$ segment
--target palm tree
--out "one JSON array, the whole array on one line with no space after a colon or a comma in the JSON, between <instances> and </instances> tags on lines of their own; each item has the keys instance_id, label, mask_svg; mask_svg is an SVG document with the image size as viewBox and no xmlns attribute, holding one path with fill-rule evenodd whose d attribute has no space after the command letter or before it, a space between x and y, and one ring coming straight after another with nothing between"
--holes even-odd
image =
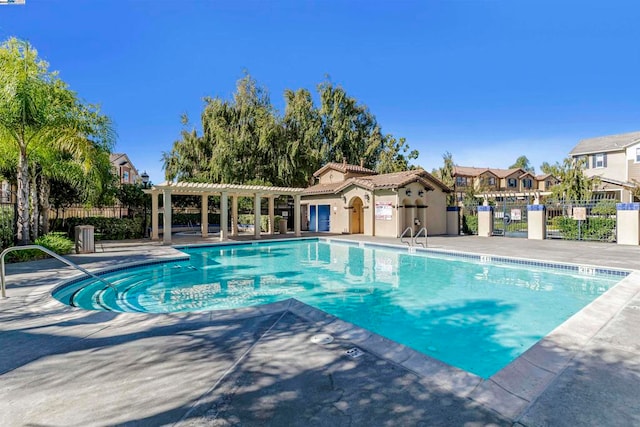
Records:
<instances>
[{"instance_id":1,"label":"palm tree","mask_svg":"<svg viewBox=\"0 0 640 427\"><path fill-rule=\"evenodd\" d=\"M18 153L17 176L18 225L17 236L20 244L27 244L30 238L29 221L29 205L30 187L29 156L38 147L53 147L66 150L73 155L88 154L97 147L110 148L114 135L110 121L107 117L100 114L95 106L83 104L71 90L58 78L56 73L48 71L48 63L38 58L36 50L32 48L28 42L12 38L0 45L0 141L11 144Z\"/></svg>"}]
</instances>

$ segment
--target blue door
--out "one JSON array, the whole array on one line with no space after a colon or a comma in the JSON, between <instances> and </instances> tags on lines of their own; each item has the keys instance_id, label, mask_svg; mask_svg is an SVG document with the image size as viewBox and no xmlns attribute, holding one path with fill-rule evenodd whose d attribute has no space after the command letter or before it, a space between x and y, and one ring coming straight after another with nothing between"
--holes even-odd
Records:
<instances>
[{"instance_id":1,"label":"blue door","mask_svg":"<svg viewBox=\"0 0 640 427\"><path fill-rule=\"evenodd\" d=\"M322 232L326 232L330 231L330 205L318 205L318 231Z\"/></svg>"},{"instance_id":2,"label":"blue door","mask_svg":"<svg viewBox=\"0 0 640 427\"><path fill-rule=\"evenodd\" d=\"M314 205L310 205L309 208L309 213L310 217L309 224L309 231L314 232L317 230L316 225L316 206Z\"/></svg>"}]
</instances>

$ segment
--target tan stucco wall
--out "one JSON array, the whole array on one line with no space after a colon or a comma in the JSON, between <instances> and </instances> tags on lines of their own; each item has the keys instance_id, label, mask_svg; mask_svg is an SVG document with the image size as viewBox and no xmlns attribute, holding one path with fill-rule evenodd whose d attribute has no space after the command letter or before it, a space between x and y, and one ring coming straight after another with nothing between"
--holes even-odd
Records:
<instances>
[{"instance_id":1,"label":"tan stucco wall","mask_svg":"<svg viewBox=\"0 0 640 427\"><path fill-rule=\"evenodd\" d=\"M627 181L626 172L627 163L625 151L621 151L617 152L611 152L607 153L607 168L592 168L592 155L588 155L588 166L584 171L585 175L590 176L602 176L616 180L623 181Z\"/></svg>"},{"instance_id":2,"label":"tan stucco wall","mask_svg":"<svg viewBox=\"0 0 640 427\"><path fill-rule=\"evenodd\" d=\"M319 184L328 184L338 182L343 182L345 179L345 174L342 173L336 170L330 169L329 169L319 177Z\"/></svg>"},{"instance_id":3,"label":"tan stucco wall","mask_svg":"<svg viewBox=\"0 0 640 427\"><path fill-rule=\"evenodd\" d=\"M640 212L636 210L618 210L616 215L617 219L617 243L627 245L636 245L640 244Z\"/></svg>"},{"instance_id":4,"label":"tan stucco wall","mask_svg":"<svg viewBox=\"0 0 640 427\"><path fill-rule=\"evenodd\" d=\"M539 240L546 239L546 211L527 211L528 231L528 239Z\"/></svg>"},{"instance_id":5,"label":"tan stucco wall","mask_svg":"<svg viewBox=\"0 0 640 427\"><path fill-rule=\"evenodd\" d=\"M501 179L501 189L507 191L519 191L521 190L519 177L522 173L519 171L516 172L506 177ZM516 187L509 187L508 184L508 180L511 179L515 179L516 181Z\"/></svg>"},{"instance_id":6,"label":"tan stucco wall","mask_svg":"<svg viewBox=\"0 0 640 427\"><path fill-rule=\"evenodd\" d=\"M402 226L399 223L399 209L397 208L398 202L397 193L391 190L377 190L375 197L375 201L372 207L373 211L373 215L372 217L375 224L375 235L379 236L396 237L402 232L397 230ZM391 220L375 220L375 203L384 203L386 202L391 203L392 207L392 216Z\"/></svg>"},{"instance_id":7,"label":"tan stucco wall","mask_svg":"<svg viewBox=\"0 0 640 427\"><path fill-rule=\"evenodd\" d=\"M447 233L447 214L446 209L447 205L446 198L446 193L439 189L434 189L436 190L427 192L426 197L426 203L428 207L426 210L427 217L426 218L426 225L429 235L442 235Z\"/></svg>"},{"instance_id":8,"label":"tan stucco wall","mask_svg":"<svg viewBox=\"0 0 640 427\"><path fill-rule=\"evenodd\" d=\"M426 226L429 235L439 235L447 233L446 193L439 189L431 191L426 191L422 184L416 182L407 185L397 191L390 189L378 190L374 193L368 190L355 186L348 187L340 194L333 194L302 197L302 204L311 205L331 205L330 233L351 233L351 211L348 207L353 206L353 202L357 196L363 201L362 217L364 224L364 234L388 237L399 237L406 227L412 226L416 233L421 227ZM375 209L376 203L386 203L391 203L391 220L375 219ZM415 218L419 219L420 225L414 225ZM404 208L403 201L407 201L408 207ZM407 190L411 191L411 196L406 195ZM346 204L342 199L343 194L346 199ZM418 195L420 191L424 192L422 196ZM399 201L398 197L399 193L402 197ZM418 206L428 206L422 209ZM365 198L369 194L369 201Z\"/></svg>"},{"instance_id":9,"label":"tan stucco wall","mask_svg":"<svg viewBox=\"0 0 640 427\"><path fill-rule=\"evenodd\" d=\"M640 163L636 163L635 160L628 160L627 163L628 177L628 181L631 182L637 181L640 182Z\"/></svg>"},{"instance_id":10,"label":"tan stucco wall","mask_svg":"<svg viewBox=\"0 0 640 427\"><path fill-rule=\"evenodd\" d=\"M340 198L332 194L328 195L321 195L310 197L302 197L301 204L307 205L307 218L302 219L307 222L309 219L310 211L309 206L314 205L330 205L331 216L330 219L330 233L339 233L343 232L341 229L339 210L344 210L344 204Z\"/></svg>"}]
</instances>

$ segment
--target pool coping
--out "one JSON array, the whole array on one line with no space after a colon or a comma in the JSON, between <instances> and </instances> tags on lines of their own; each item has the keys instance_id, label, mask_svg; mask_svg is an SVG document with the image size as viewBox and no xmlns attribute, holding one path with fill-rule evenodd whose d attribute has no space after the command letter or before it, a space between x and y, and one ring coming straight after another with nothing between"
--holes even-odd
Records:
<instances>
[{"instance_id":1,"label":"pool coping","mask_svg":"<svg viewBox=\"0 0 640 427\"><path fill-rule=\"evenodd\" d=\"M486 379L450 365L292 298L277 302L244 308L183 313L161 313L170 316L200 315L221 318L233 318L252 317L257 315L290 312L311 323L324 332L350 342L362 349L416 374L427 386L452 393L462 398L468 398L516 422L570 364L574 357L584 350L592 339L640 292L640 270L603 268L595 265L588 265L593 268L627 274L618 283L584 307L491 377ZM181 262L188 260L188 256L177 256L158 260L150 260L121 264L115 267L106 267L93 272L97 275L147 265ZM489 255L440 249L419 248L418 252L435 253L476 259L482 262L484 256L519 262L531 261L520 258ZM212 247L267 244L277 242L300 240L288 238L254 242L224 242L173 246L177 250L188 247ZM382 243L362 242L339 238L309 237L302 240L334 241L364 247L383 247L406 250L405 246ZM55 283L47 293L50 298L53 292L85 278L84 274ZM583 265L536 260L529 265L554 266L558 265L578 267ZM70 307L53 298L56 303L71 310L83 310L79 308Z\"/></svg>"}]
</instances>

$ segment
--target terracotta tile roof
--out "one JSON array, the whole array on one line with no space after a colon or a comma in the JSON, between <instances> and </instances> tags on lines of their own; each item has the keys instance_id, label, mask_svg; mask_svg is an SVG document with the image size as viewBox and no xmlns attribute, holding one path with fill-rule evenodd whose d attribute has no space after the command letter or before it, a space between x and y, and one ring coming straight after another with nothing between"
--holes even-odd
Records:
<instances>
[{"instance_id":1,"label":"terracotta tile roof","mask_svg":"<svg viewBox=\"0 0 640 427\"><path fill-rule=\"evenodd\" d=\"M361 166L344 163L330 162L325 165L314 173L313 176L318 177L326 171L330 169L336 170L343 173L352 172L362 174L366 174L370 175L372 174L376 174L376 172L370 169Z\"/></svg>"},{"instance_id":2,"label":"terracotta tile roof","mask_svg":"<svg viewBox=\"0 0 640 427\"><path fill-rule=\"evenodd\" d=\"M640 141L640 131L604 136L580 140L576 146L570 151L569 155L579 155L584 154L606 152L623 150L623 149Z\"/></svg>"},{"instance_id":3,"label":"terracotta tile roof","mask_svg":"<svg viewBox=\"0 0 640 427\"><path fill-rule=\"evenodd\" d=\"M549 177L556 178L551 174L540 174L542 175L537 175L535 176L536 180L540 181L543 180L547 179Z\"/></svg>"},{"instance_id":4,"label":"terracotta tile roof","mask_svg":"<svg viewBox=\"0 0 640 427\"><path fill-rule=\"evenodd\" d=\"M476 167L454 166L454 176L469 176L476 177L486 172L489 172L500 178L504 178L520 170L524 175L525 171L519 168L502 169L494 168L480 168Z\"/></svg>"},{"instance_id":5,"label":"terracotta tile roof","mask_svg":"<svg viewBox=\"0 0 640 427\"><path fill-rule=\"evenodd\" d=\"M424 170L410 170L400 172L364 177L354 178L354 181L361 182L366 185L365 183L369 183L369 186L376 189L393 188L398 188L413 182L419 181L423 183L427 189L432 190L435 188L423 177Z\"/></svg>"},{"instance_id":6,"label":"terracotta tile roof","mask_svg":"<svg viewBox=\"0 0 640 427\"><path fill-rule=\"evenodd\" d=\"M478 176L485 172L489 170L489 168L468 167L462 166L456 166L458 165L454 166L454 175L465 176Z\"/></svg>"},{"instance_id":7,"label":"terracotta tile roof","mask_svg":"<svg viewBox=\"0 0 640 427\"><path fill-rule=\"evenodd\" d=\"M307 188L300 194L304 195L331 194L335 193L337 188L343 185L344 181L340 182L325 184L318 184Z\"/></svg>"},{"instance_id":8,"label":"terracotta tile roof","mask_svg":"<svg viewBox=\"0 0 640 427\"><path fill-rule=\"evenodd\" d=\"M428 190L433 190L437 187L448 193L452 190L429 173L421 169L412 170L393 173L367 176L353 177L339 183L319 184L306 189L301 195L312 195L337 193L351 186L358 186L371 191L379 189L400 188L412 182L419 182Z\"/></svg>"}]
</instances>

